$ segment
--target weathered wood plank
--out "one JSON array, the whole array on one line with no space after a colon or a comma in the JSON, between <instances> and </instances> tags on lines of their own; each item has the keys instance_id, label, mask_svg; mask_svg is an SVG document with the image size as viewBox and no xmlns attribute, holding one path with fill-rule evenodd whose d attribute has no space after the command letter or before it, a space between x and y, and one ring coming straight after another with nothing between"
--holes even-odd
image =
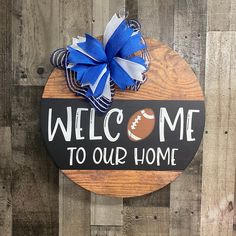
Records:
<instances>
[{"instance_id":1,"label":"weathered wood plank","mask_svg":"<svg viewBox=\"0 0 236 236\"><path fill-rule=\"evenodd\" d=\"M206 79L205 83L206 99L206 133L203 142L203 163L201 221L201 236L210 235L232 235L233 227L233 212L235 176L236 142L235 136L236 134L236 80L234 79L236 75L236 47L235 43L236 39L236 32L207 32L207 39L206 66Z\"/></svg>"},{"instance_id":2,"label":"weathered wood plank","mask_svg":"<svg viewBox=\"0 0 236 236\"><path fill-rule=\"evenodd\" d=\"M60 40L60 44L63 48L64 47L72 42L72 37L75 37L79 35L83 37L85 33L91 33L92 31L92 0L85 1L81 0L60 0L60 20L59 18L60 24L60 33L61 31ZM54 45L54 48L56 48L56 45Z\"/></svg>"},{"instance_id":3,"label":"weathered wood plank","mask_svg":"<svg viewBox=\"0 0 236 236\"><path fill-rule=\"evenodd\" d=\"M139 197L124 199L124 225L123 227L124 235L130 236L133 235L169 235L169 206L170 202L169 195L169 187L165 187L157 191L141 197ZM164 213L163 219L156 219ZM137 224L139 226L137 229Z\"/></svg>"},{"instance_id":4,"label":"weathered wood plank","mask_svg":"<svg viewBox=\"0 0 236 236\"><path fill-rule=\"evenodd\" d=\"M124 223L125 221L123 232L124 230L124 235L128 236L132 236L157 235L168 236L169 234L169 207L143 206L138 206L134 207L130 206L132 207L124 207Z\"/></svg>"},{"instance_id":5,"label":"weathered wood plank","mask_svg":"<svg viewBox=\"0 0 236 236\"><path fill-rule=\"evenodd\" d=\"M11 131L10 127L0 127L0 181L0 232L5 234L3 235L6 236L11 236L12 234L12 206L11 185L11 180L12 176L11 165L12 158L11 147Z\"/></svg>"},{"instance_id":6,"label":"weathered wood plank","mask_svg":"<svg viewBox=\"0 0 236 236\"><path fill-rule=\"evenodd\" d=\"M138 0L138 20L141 24L144 35L145 36L157 39L167 44L172 47L174 34L174 0L161 0L157 1L149 0L144 1L142 0ZM134 14L134 9L132 9L132 14Z\"/></svg>"},{"instance_id":7,"label":"weathered wood plank","mask_svg":"<svg viewBox=\"0 0 236 236\"><path fill-rule=\"evenodd\" d=\"M97 37L98 36L103 35L105 28L109 20L109 0L93 0L93 5L92 3L93 11L93 21L92 28L93 36Z\"/></svg>"},{"instance_id":8,"label":"weathered wood plank","mask_svg":"<svg viewBox=\"0 0 236 236\"><path fill-rule=\"evenodd\" d=\"M85 236L90 235L90 193L84 189L75 184L60 172L59 175L59 233L60 236L68 235L73 236L81 235ZM71 43L72 37L76 37L78 35L84 35L84 33L91 33L92 25L92 1L72 0L73 1L62 0L59 7L61 12L59 21L60 23L60 45L63 47ZM56 45L53 46L56 48Z\"/></svg>"},{"instance_id":9,"label":"weathered wood plank","mask_svg":"<svg viewBox=\"0 0 236 236\"><path fill-rule=\"evenodd\" d=\"M191 164L185 170L171 185L170 198L170 235L182 236L186 236L190 235L196 236L200 234L200 219L201 197L201 173L202 151L202 146L198 151L198 152Z\"/></svg>"},{"instance_id":10,"label":"weathered wood plank","mask_svg":"<svg viewBox=\"0 0 236 236\"><path fill-rule=\"evenodd\" d=\"M122 9L125 10L125 0L93 0L92 9L93 7L93 17L92 32L94 37L98 36L103 35L105 28L107 24L113 15L116 13L122 12Z\"/></svg>"},{"instance_id":11,"label":"weathered wood plank","mask_svg":"<svg viewBox=\"0 0 236 236\"><path fill-rule=\"evenodd\" d=\"M12 193L13 197L13 235L58 235L58 172L56 168L49 158L44 148L41 137L39 124L40 100L42 92L42 88L32 87L14 86L12 89L12 125L13 179ZM12 14L12 61L15 84L24 85L43 85L52 67L49 64L49 55L53 48L59 46L59 20L58 1L26 1L18 0L14 2L11 10Z\"/></svg>"},{"instance_id":12,"label":"weathered wood plank","mask_svg":"<svg viewBox=\"0 0 236 236\"><path fill-rule=\"evenodd\" d=\"M125 8L128 14L128 18L131 19L138 20L138 0L126 0L125 3Z\"/></svg>"},{"instance_id":13,"label":"weathered wood plank","mask_svg":"<svg viewBox=\"0 0 236 236\"><path fill-rule=\"evenodd\" d=\"M202 147L201 145L194 159L189 166L178 179L171 184L170 193L170 235L182 236L195 235L200 235L200 219L201 197L201 175L202 153ZM204 85L205 61L206 19L206 15L207 5L206 0L200 0L196 1L175 1L174 26L174 49L183 56L192 67L202 86Z\"/></svg>"},{"instance_id":14,"label":"weathered wood plank","mask_svg":"<svg viewBox=\"0 0 236 236\"><path fill-rule=\"evenodd\" d=\"M234 210L233 225L233 236L236 236L236 207L235 209L236 203L236 174L235 177L235 181L234 196Z\"/></svg>"},{"instance_id":15,"label":"weathered wood plank","mask_svg":"<svg viewBox=\"0 0 236 236\"><path fill-rule=\"evenodd\" d=\"M70 235L70 236L77 235L81 235L85 236L90 235L90 193L82 188L75 184L60 172L59 185L60 186L59 191L59 214L60 212L59 219L59 236L63 236Z\"/></svg>"},{"instance_id":16,"label":"weathered wood plank","mask_svg":"<svg viewBox=\"0 0 236 236\"><path fill-rule=\"evenodd\" d=\"M90 236L123 236L122 227L116 226L91 226L91 231Z\"/></svg>"},{"instance_id":17,"label":"weathered wood plank","mask_svg":"<svg viewBox=\"0 0 236 236\"><path fill-rule=\"evenodd\" d=\"M12 82L11 75L11 1L9 0L0 0L0 20L1 24L0 29L0 72L1 76L0 81L0 126L10 126L11 124L11 109L10 105L11 95L11 86Z\"/></svg>"},{"instance_id":18,"label":"weathered wood plank","mask_svg":"<svg viewBox=\"0 0 236 236\"><path fill-rule=\"evenodd\" d=\"M42 92L42 88L33 86L14 86L13 90L12 107L12 154L13 158L12 169L12 199L13 205L12 209L13 215L13 235L46 235L50 236L54 235L58 235L58 171L48 156L43 144L40 132L39 120L40 108L40 99Z\"/></svg>"},{"instance_id":19,"label":"weathered wood plank","mask_svg":"<svg viewBox=\"0 0 236 236\"><path fill-rule=\"evenodd\" d=\"M174 43L173 48L188 62L195 73L201 84L202 88L204 88L205 68L206 33L207 15L207 0L201 0L191 1L183 0L175 2L174 25Z\"/></svg>"},{"instance_id":20,"label":"weathered wood plank","mask_svg":"<svg viewBox=\"0 0 236 236\"><path fill-rule=\"evenodd\" d=\"M208 31L235 31L236 29L236 4L235 0L208 0Z\"/></svg>"},{"instance_id":21,"label":"weathered wood plank","mask_svg":"<svg viewBox=\"0 0 236 236\"><path fill-rule=\"evenodd\" d=\"M124 12L124 15L126 11L125 4L125 0L109 0L109 19L116 13L120 14L119 13L123 14Z\"/></svg>"},{"instance_id":22,"label":"weathered wood plank","mask_svg":"<svg viewBox=\"0 0 236 236\"><path fill-rule=\"evenodd\" d=\"M44 85L52 67L50 64L49 59L51 52L56 48L60 46L59 43L60 34L59 27L59 17L60 13L59 8L59 0L46 1L36 0L33 1L29 0L16 0L13 5L12 14L12 33L13 31L12 40L13 58L12 56L14 71L14 80L16 84L25 85Z\"/></svg>"},{"instance_id":23,"label":"weathered wood plank","mask_svg":"<svg viewBox=\"0 0 236 236\"><path fill-rule=\"evenodd\" d=\"M97 225L118 226L122 226L123 222L123 217L122 213L123 207L123 202L121 198L115 198L102 196L95 194L91 193L91 225Z\"/></svg>"},{"instance_id":24,"label":"weathered wood plank","mask_svg":"<svg viewBox=\"0 0 236 236\"><path fill-rule=\"evenodd\" d=\"M121 227L113 227L105 228L100 226L122 226L123 222L122 210L123 210L123 198L117 198L107 197L91 193L91 225L96 225L97 227L91 229L91 235L118 235L119 232L121 232ZM125 0L93 0L93 25L92 32L94 36L103 35L105 28L111 17L121 9L125 7Z\"/></svg>"}]
</instances>

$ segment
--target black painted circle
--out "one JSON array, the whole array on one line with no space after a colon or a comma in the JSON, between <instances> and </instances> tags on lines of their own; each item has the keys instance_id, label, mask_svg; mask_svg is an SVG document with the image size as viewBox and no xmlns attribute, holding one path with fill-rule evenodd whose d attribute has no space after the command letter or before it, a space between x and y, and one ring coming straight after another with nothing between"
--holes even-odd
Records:
<instances>
[{"instance_id":1,"label":"black painted circle","mask_svg":"<svg viewBox=\"0 0 236 236\"><path fill-rule=\"evenodd\" d=\"M115 100L110 110L112 112L107 123L109 127L109 133L113 138L119 133L119 137L116 142L109 141L104 131L104 122L108 117L95 112L94 125L89 124L94 109L84 99L42 99L41 110L41 123L42 133L48 150L53 160L59 168L65 170L69 169L78 170L158 170L162 171L167 170L184 170L193 158L200 144L203 134L205 119L204 101L171 101L145 100L141 101L131 100ZM143 139L134 141L129 138L127 131L127 125L129 120L135 112L144 111L148 108L154 112L155 125L149 136ZM122 111L122 124L117 124L117 109ZM141 121L137 120L138 125L145 127L145 117L141 117ZM116 164L116 159L125 155L127 151L126 156L121 163ZM58 125L54 137L53 132L56 126L58 119L60 119L61 125ZM62 125L67 133L67 140L62 131ZM163 135L161 141L160 133L164 128L164 142ZM76 126L79 133L76 138ZM102 155L104 158L97 164ZM112 155L112 161L109 162L110 155ZM91 129L95 135L91 136ZM80 118L80 123L76 122ZM115 156L118 151L119 155ZM188 118L192 115L192 119Z\"/></svg>"}]
</instances>

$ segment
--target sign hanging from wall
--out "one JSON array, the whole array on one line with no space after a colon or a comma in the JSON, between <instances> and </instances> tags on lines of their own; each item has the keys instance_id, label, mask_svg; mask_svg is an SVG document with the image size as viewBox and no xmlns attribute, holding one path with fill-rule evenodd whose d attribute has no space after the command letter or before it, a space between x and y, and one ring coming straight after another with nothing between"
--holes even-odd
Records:
<instances>
[{"instance_id":1,"label":"sign hanging from wall","mask_svg":"<svg viewBox=\"0 0 236 236\"><path fill-rule=\"evenodd\" d=\"M197 79L188 64L174 51L162 43L153 39L146 39L145 43L148 47L150 66L145 75L145 80L139 90L133 89L122 91L114 84L114 92L110 79L112 102L106 108L106 100L102 101L90 95L86 92L86 96L76 96L71 91L75 90L73 82L73 71L69 70L70 75L63 70L55 69L50 76L45 87L41 103L41 127L44 140L51 157L55 163L70 179L84 188L99 194L122 197L128 197L146 194L159 189L168 184L181 174L193 159L201 142L204 128L205 116L203 93ZM62 60L65 52L61 50L56 53L61 53ZM76 95L81 95L79 89ZM104 104L104 111L97 111L103 108ZM109 70L113 68L109 65Z\"/></svg>"}]
</instances>

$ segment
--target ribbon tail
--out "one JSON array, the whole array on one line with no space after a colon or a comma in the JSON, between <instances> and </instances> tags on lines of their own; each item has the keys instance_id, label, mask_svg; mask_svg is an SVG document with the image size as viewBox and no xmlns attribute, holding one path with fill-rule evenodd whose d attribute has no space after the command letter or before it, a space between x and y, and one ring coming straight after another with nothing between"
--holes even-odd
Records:
<instances>
[{"instance_id":1,"label":"ribbon tail","mask_svg":"<svg viewBox=\"0 0 236 236\"><path fill-rule=\"evenodd\" d=\"M100 97L104 97L110 101L112 100L112 95L110 83L110 72L107 76L104 89Z\"/></svg>"}]
</instances>

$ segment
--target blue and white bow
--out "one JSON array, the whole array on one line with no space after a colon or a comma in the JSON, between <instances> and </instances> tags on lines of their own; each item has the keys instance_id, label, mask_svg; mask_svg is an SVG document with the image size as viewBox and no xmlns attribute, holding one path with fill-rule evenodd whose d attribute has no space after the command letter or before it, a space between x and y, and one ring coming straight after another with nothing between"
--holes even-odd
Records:
<instances>
[{"instance_id":1,"label":"blue and white bow","mask_svg":"<svg viewBox=\"0 0 236 236\"><path fill-rule=\"evenodd\" d=\"M124 91L126 89L138 90L140 86L146 79L144 74L147 70L148 66L148 60L143 56L143 52L146 52L146 45L139 30L130 22L123 17L118 17L116 13L107 25L103 37L103 41L102 43L97 39L87 34L83 37L73 38L72 45L67 46L67 51L66 56L63 57L63 49L58 49L57 54L61 53L61 57L64 61L60 62L66 70L66 75L69 87L72 91L87 98L99 111L104 112L108 109L112 102L112 98L114 94L115 85ZM134 54L139 51L142 52L140 57ZM59 58L52 55L52 62Z\"/></svg>"}]
</instances>

